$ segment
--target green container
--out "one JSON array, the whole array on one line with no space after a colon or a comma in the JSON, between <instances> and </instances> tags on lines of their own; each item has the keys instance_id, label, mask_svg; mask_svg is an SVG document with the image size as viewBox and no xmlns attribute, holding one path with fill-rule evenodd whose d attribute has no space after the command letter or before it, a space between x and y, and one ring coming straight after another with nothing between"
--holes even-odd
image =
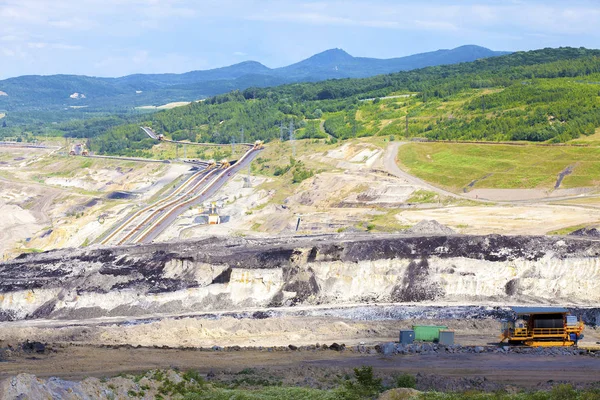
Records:
<instances>
[{"instance_id":1,"label":"green container","mask_svg":"<svg viewBox=\"0 0 600 400\"><path fill-rule=\"evenodd\" d=\"M439 339L439 331L449 329L445 326L421 325L416 325L412 327L415 335L414 340L419 341L433 342Z\"/></svg>"}]
</instances>

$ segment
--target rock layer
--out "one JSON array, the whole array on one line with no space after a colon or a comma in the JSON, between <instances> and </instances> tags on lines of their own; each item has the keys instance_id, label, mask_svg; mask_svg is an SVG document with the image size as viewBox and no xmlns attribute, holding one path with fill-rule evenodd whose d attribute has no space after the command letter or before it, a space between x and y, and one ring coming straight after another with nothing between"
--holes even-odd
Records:
<instances>
[{"instance_id":1,"label":"rock layer","mask_svg":"<svg viewBox=\"0 0 600 400\"><path fill-rule=\"evenodd\" d=\"M398 235L350 237L342 235L277 239L231 239L213 238L201 241L168 243L108 248L71 249L24 255L11 262L0 264L0 321L43 318L58 319L78 319L105 316L134 316L220 310L238 310L243 307L271 307L295 305L385 302L451 304L560 304L595 308L600 302L600 242L590 239L525 236L406 236Z\"/></svg>"}]
</instances>

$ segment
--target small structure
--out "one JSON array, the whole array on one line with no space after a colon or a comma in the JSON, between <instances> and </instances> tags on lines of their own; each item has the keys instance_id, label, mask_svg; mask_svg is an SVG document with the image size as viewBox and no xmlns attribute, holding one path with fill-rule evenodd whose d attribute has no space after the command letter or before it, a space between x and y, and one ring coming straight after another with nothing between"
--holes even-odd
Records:
<instances>
[{"instance_id":1,"label":"small structure","mask_svg":"<svg viewBox=\"0 0 600 400\"><path fill-rule=\"evenodd\" d=\"M400 333L399 338L399 342L402 344L412 344L415 338L415 334L413 330L401 330Z\"/></svg>"},{"instance_id":2,"label":"small structure","mask_svg":"<svg viewBox=\"0 0 600 400\"><path fill-rule=\"evenodd\" d=\"M217 206L215 202L212 202L210 206L208 212L208 224L211 225L220 224L221 221L218 212Z\"/></svg>"},{"instance_id":3,"label":"small structure","mask_svg":"<svg viewBox=\"0 0 600 400\"><path fill-rule=\"evenodd\" d=\"M439 339L438 343L441 345L449 346L454 345L454 331L446 330L440 330L439 333Z\"/></svg>"},{"instance_id":4,"label":"small structure","mask_svg":"<svg viewBox=\"0 0 600 400\"><path fill-rule=\"evenodd\" d=\"M230 216L221 216L218 211L223 208L223 201L227 199L227 197L225 197L209 203L204 203L204 208L203 212L194 219L194 223L203 224L214 225L228 222Z\"/></svg>"},{"instance_id":5,"label":"small structure","mask_svg":"<svg viewBox=\"0 0 600 400\"><path fill-rule=\"evenodd\" d=\"M502 329L501 342L507 340L508 343L521 344L538 347L563 346L576 346L578 341L583 338L583 333L584 325L582 321L578 321L577 317L569 314L569 310L565 308L553 307L512 307L515 317L509 320L502 320Z\"/></svg>"}]
</instances>

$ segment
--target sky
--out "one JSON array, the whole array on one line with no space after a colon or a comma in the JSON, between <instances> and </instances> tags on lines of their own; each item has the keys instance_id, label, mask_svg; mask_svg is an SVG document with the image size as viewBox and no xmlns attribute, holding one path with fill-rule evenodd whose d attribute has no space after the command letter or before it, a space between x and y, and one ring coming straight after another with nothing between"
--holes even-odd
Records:
<instances>
[{"instance_id":1,"label":"sky","mask_svg":"<svg viewBox=\"0 0 600 400\"><path fill-rule=\"evenodd\" d=\"M29 74L80 74L96 76L121 76L136 73L176 73L220 67L248 60L258 61L271 68L288 65L327 49L340 48L355 56L383 58L399 57L417 53L474 44L497 50L515 51L564 46L600 48L600 0L546 0L542 1L458 0L409 1L397 0L77 0L0 0L0 79Z\"/></svg>"}]
</instances>

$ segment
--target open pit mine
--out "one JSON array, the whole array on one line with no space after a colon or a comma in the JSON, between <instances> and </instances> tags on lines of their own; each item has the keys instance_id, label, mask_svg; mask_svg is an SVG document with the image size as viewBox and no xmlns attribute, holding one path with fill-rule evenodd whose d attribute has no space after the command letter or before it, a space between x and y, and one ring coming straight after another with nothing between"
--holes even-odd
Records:
<instances>
[{"instance_id":1,"label":"open pit mine","mask_svg":"<svg viewBox=\"0 0 600 400\"><path fill-rule=\"evenodd\" d=\"M600 242L586 238L521 236L467 236L339 235L271 239L213 238L204 240L118 247L66 249L36 254L24 254L10 262L0 264L0 321L39 320L84 320L101 317L124 318L172 316L208 312L237 312L253 310L302 307L329 308L389 303L428 306L504 306L524 304L569 306L583 310L600 304ZM587 324L600 324L600 314L593 311L583 313Z\"/></svg>"},{"instance_id":2,"label":"open pit mine","mask_svg":"<svg viewBox=\"0 0 600 400\"><path fill-rule=\"evenodd\" d=\"M148 377L179 371L196 370L208 379L263 379L273 375L290 385L331 388L333 384L316 377L332 376L334 380L364 365L375 367L382 378L390 380L398 373L416 374L416 387L422 390L507 390L511 387L552 388L552 375L583 389L595 386L600 367L596 342L600 342L600 242L592 238L547 236L388 235L344 234L277 238L220 238L111 247L64 249L35 254L24 254L0 266L0 398L18 398L25 393L34 398L98 398L111 393L126 398L141 387L133 377L99 380L120 373L138 373ZM586 325L578 346L545 348L500 344L501 320L511 318L511 305L561 306ZM416 325L422 328L449 327L455 344L437 343L405 344L397 339ZM164 390L149 383L143 385L151 394Z\"/></svg>"}]
</instances>

